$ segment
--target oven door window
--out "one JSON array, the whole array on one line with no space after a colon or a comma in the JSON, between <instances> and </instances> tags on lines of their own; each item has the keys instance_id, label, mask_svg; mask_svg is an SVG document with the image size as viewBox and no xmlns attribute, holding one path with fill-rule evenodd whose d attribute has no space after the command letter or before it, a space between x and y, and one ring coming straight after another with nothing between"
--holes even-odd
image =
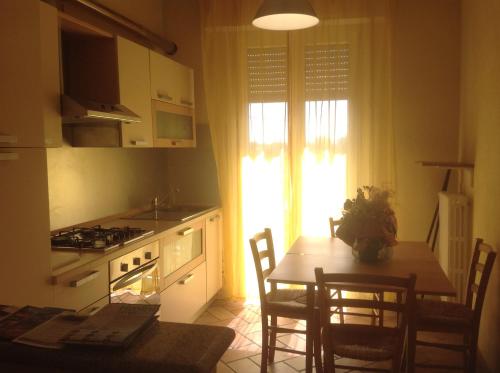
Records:
<instances>
[{"instance_id":1,"label":"oven door window","mask_svg":"<svg viewBox=\"0 0 500 373\"><path fill-rule=\"evenodd\" d=\"M159 281L159 274L157 261L153 261L128 273L110 284L110 303L145 304L160 304L159 294L160 290Z\"/></svg>"}]
</instances>

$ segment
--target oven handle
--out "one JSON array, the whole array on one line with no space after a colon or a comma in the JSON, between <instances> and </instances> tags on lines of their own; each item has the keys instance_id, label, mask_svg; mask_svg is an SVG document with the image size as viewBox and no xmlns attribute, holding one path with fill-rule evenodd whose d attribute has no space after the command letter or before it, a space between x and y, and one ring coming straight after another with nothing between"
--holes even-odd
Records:
<instances>
[{"instance_id":1,"label":"oven handle","mask_svg":"<svg viewBox=\"0 0 500 373\"><path fill-rule=\"evenodd\" d=\"M118 281L114 284L111 290L113 291L117 291L123 288L140 280L148 275L157 269L158 265L157 260L142 267L136 269L130 272L124 276Z\"/></svg>"}]
</instances>

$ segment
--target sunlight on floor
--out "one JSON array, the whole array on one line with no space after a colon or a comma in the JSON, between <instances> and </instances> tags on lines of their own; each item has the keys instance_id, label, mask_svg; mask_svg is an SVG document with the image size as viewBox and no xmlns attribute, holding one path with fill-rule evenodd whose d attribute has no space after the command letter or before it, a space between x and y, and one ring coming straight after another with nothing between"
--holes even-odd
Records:
<instances>
[{"instance_id":1,"label":"sunlight on floor","mask_svg":"<svg viewBox=\"0 0 500 373\"><path fill-rule=\"evenodd\" d=\"M229 300L215 300L207 310L194 323L232 327L236 333L236 337L230 347L222 357L217 368L218 373L260 373L261 334L260 307L257 300L233 299ZM277 351L274 364L268 366L268 372L275 373L290 373L305 372L305 357ZM452 352L438 352L434 349L420 347L417 351L417 361L424 362L441 363L460 362L461 354ZM305 336L285 334L278 337L277 345L301 348L305 346ZM304 322L286 318L278 318L278 324L290 328L304 328ZM442 370L430 369L416 369L417 372L438 373ZM446 336L437 336L433 340L450 341ZM343 358L336 360L340 363L351 364L349 359ZM365 366L380 366L380 363L365 363ZM342 373L348 371L336 369L336 373ZM355 369L349 372L356 372Z\"/></svg>"}]
</instances>

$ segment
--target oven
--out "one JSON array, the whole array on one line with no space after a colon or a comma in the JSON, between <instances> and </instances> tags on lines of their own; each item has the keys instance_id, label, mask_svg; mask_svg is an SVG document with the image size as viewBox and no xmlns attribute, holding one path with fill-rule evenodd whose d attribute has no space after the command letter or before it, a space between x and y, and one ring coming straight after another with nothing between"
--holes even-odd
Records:
<instances>
[{"instance_id":1,"label":"oven","mask_svg":"<svg viewBox=\"0 0 500 373\"><path fill-rule=\"evenodd\" d=\"M160 304L160 278L158 262L159 260L159 242L155 241L147 245L115 259L109 262L110 276L110 303L150 304Z\"/></svg>"}]
</instances>

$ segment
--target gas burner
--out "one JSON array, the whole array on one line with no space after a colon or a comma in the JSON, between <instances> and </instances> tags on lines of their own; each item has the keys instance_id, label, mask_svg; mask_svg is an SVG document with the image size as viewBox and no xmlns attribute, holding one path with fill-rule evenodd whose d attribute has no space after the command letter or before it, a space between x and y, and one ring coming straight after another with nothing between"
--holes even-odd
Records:
<instances>
[{"instance_id":1,"label":"gas burner","mask_svg":"<svg viewBox=\"0 0 500 373\"><path fill-rule=\"evenodd\" d=\"M99 225L92 227L75 227L70 230L60 232L51 236L52 250L60 250L71 251L75 250L104 252L117 247L122 246L145 237L154 233L153 231L148 231L140 228L124 227L120 227L104 228Z\"/></svg>"}]
</instances>

